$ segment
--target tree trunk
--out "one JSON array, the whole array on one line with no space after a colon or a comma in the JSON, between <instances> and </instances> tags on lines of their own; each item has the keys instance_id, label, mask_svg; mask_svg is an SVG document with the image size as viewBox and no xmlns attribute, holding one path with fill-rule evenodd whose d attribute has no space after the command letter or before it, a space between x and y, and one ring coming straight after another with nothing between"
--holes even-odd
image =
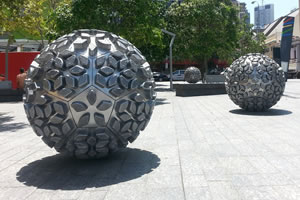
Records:
<instances>
[{"instance_id":1,"label":"tree trunk","mask_svg":"<svg viewBox=\"0 0 300 200\"><path fill-rule=\"evenodd\" d=\"M5 80L8 81L8 55L10 44L9 38L8 40L5 51Z\"/></svg>"},{"instance_id":2,"label":"tree trunk","mask_svg":"<svg viewBox=\"0 0 300 200\"><path fill-rule=\"evenodd\" d=\"M5 55L5 80L8 81L8 63L9 65L8 60L8 55L10 44L14 43L14 36L10 33L8 33L8 41L6 46Z\"/></svg>"},{"instance_id":3,"label":"tree trunk","mask_svg":"<svg viewBox=\"0 0 300 200\"><path fill-rule=\"evenodd\" d=\"M207 75L208 71L208 62L207 58L204 58L203 61L204 73L206 73Z\"/></svg>"},{"instance_id":4,"label":"tree trunk","mask_svg":"<svg viewBox=\"0 0 300 200\"><path fill-rule=\"evenodd\" d=\"M42 42L42 46L41 49L43 49L45 45L44 42L44 35L41 27L40 26L39 24L38 27L37 27L39 31L41 38Z\"/></svg>"}]
</instances>

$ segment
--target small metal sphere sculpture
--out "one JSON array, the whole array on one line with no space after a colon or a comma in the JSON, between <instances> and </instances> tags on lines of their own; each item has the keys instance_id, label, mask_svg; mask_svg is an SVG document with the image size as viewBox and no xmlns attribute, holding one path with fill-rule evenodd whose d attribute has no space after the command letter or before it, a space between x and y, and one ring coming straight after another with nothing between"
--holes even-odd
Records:
<instances>
[{"instance_id":1,"label":"small metal sphere sculpture","mask_svg":"<svg viewBox=\"0 0 300 200\"><path fill-rule=\"evenodd\" d=\"M284 73L282 69L275 61L264 55L257 53L253 53L241 57L233 62L231 66L225 70L224 74L226 78L225 84L227 93L232 101L243 109L250 111L265 111L277 103L280 99L283 94L285 86L285 78Z\"/></svg>"},{"instance_id":2,"label":"small metal sphere sculpture","mask_svg":"<svg viewBox=\"0 0 300 200\"><path fill-rule=\"evenodd\" d=\"M78 158L98 158L103 157L119 149L127 146L128 142L133 142L142 130L147 126L154 108L156 94L154 90L155 85L150 67L139 50L126 40L109 32L97 30L79 30L61 37L44 48L31 64L26 81L24 100L24 106L29 121L35 132L48 146L53 147L59 152L68 153Z\"/></svg>"},{"instance_id":3,"label":"small metal sphere sculpture","mask_svg":"<svg viewBox=\"0 0 300 200\"><path fill-rule=\"evenodd\" d=\"M188 82L189 83L197 83L201 78L201 73L199 69L193 66L189 67L185 70L184 76L184 80Z\"/></svg>"}]
</instances>

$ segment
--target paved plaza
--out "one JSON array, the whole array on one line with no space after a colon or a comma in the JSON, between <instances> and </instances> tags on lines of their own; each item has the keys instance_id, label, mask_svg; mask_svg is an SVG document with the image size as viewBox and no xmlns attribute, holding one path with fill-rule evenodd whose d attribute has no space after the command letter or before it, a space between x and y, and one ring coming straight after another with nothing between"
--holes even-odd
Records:
<instances>
[{"instance_id":1,"label":"paved plaza","mask_svg":"<svg viewBox=\"0 0 300 200\"><path fill-rule=\"evenodd\" d=\"M233 104L227 95L188 97L176 97L174 92L167 91L168 82L157 83L158 92L157 101L153 116L146 130L141 133L137 140L126 149L102 160L77 160L57 154L55 150L49 148L33 132L25 116L22 103L0 103L0 200L16 199L41 200L47 199L56 200L64 199L69 200L163 200L294 200L300 200L300 80L289 80L285 93L279 103L266 113L246 113Z\"/></svg>"}]
</instances>

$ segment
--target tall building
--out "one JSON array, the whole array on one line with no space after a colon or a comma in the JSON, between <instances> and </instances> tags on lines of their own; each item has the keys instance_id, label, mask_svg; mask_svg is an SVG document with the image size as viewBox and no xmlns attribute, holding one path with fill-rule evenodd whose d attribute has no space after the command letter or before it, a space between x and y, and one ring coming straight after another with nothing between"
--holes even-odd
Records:
<instances>
[{"instance_id":1,"label":"tall building","mask_svg":"<svg viewBox=\"0 0 300 200\"><path fill-rule=\"evenodd\" d=\"M250 24L250 14L247 9L246 7L246 3L241 2L239 8L240 6L240 10L239 15L240 19L244 19L245 18L247 24Z\"/></svg>"},{"instance_id":2,"label":"tall building","mask_svg":"<svg viewBox=\"0 0 300 200\"><path fill-rule=\"evenodd\" d=\"M233 4L234 5L238 7L239 11L238 15L241 20L245 19L247 24L250 24L250 14L247 9L246 7L246 3L242 2L237 1L239 0L231 0Z\"/></svg>"},{"instance_id":3,"label":"tall building","mask_svg":"<svg viewBox=\"0 0 300 200\"><path fill-rule=\"evenodd\" d=\"M264 29L264 26L268 24L269 24L274 21L274 4L265 4L267 5L259 6L258 6L254 8L255 13L255 23L256 29Z\"/></svg>"}]
</instances>

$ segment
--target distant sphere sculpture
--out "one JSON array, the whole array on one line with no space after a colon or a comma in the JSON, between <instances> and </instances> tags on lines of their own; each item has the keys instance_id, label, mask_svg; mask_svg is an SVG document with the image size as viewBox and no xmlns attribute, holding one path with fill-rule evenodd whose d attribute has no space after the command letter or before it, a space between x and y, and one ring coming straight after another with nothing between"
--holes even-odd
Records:
<instances>
[{"instance_id":1,"label":"distant sphere sculpture","mask_svg":"<svg viewBox=\"0 0 300 200\"><path fill-rule=\"evenodd\" d=\"M189 83L197 83L201 78L201 73L199 69L193 66L189 67L185 70L184 76L184 80L188 82Z\"/></svg>"},{"instance_id":2,"label":"distant sphere sculpture","mask_svg":"<svg viewBox=\"0 0 300 200\"><path fill-rule=\"evenodd\" d=\"M155 102L156 94L154 90L155 85L149 64L139 50L128 41L118 36L108 32L99 30L79 30L61 37L50 44L42 50L40 55L35 58L31 65L27 76L24 99L24 106L29 121L35 132L48 146L53 147L59 152L68 153L78 158L98 158L106 156L110 153L127 146L128 142L133 142L138 136L141 130L145 129L151 117Z\"/></svg>"},{"instance_id":3,"label":"distant sphere sculpture","mask_svg":"<svg viewBox=\"0 0 300 200\"><path fill-rule=\"evenodd\" d=\"M280 67L275 61L264 55L257 53L253 53L241 57L233 62L231 66L225 70L224 74L226 78L225 84L227 92L230 98L235 104L248 111L265 111L277 103L280 99L283 94L285 86L285 76L283 71Z\"/></svg>"}]
</instances>

